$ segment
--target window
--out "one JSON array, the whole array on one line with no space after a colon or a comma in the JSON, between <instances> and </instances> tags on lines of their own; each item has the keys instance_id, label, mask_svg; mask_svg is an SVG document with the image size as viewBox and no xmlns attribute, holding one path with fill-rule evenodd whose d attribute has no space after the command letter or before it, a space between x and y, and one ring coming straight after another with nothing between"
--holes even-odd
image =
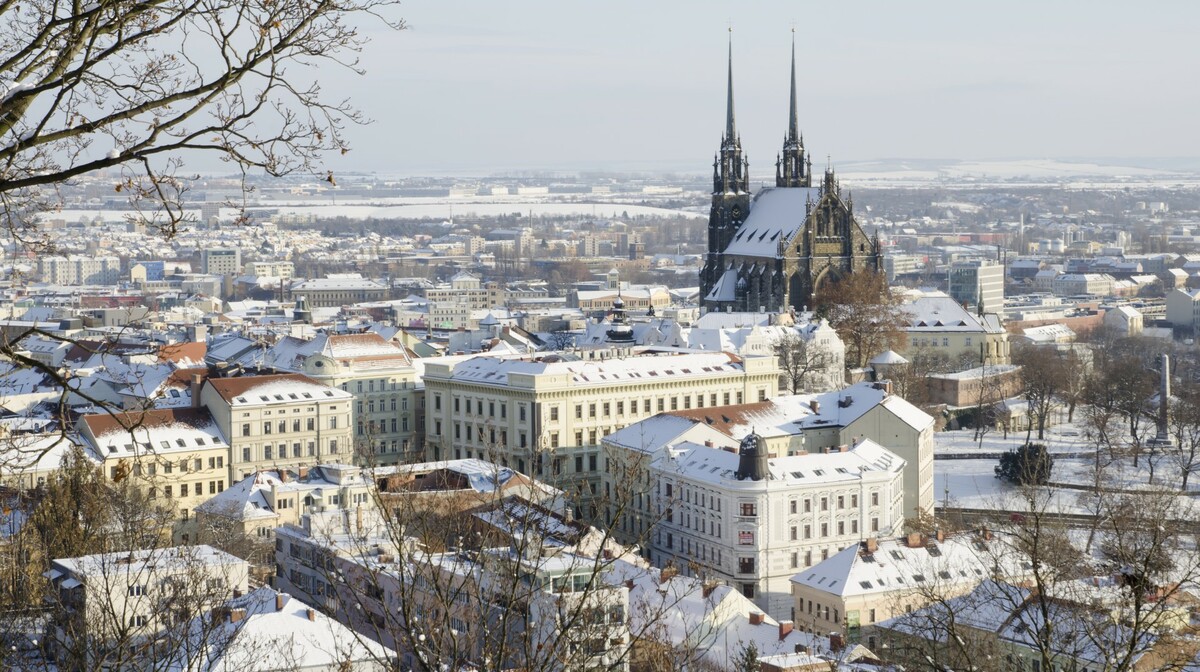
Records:
<instances>
[{"instance_id":1,"label":"window","mask_svg":"<svg viewBox=\"0 0 1200 672\"><path fill-rule=\"evenodd\" d=\"M756 517L756 504L754 503L742 502L744 503L740 503L740 515L744 517Z\"/></svg>"},{"instance_id":2,"label":"window","mask_svg":"<svg viewBox=\"0 0 1200 672\"><path fill-rule=\"evenodd\" d=\"M251 461L251 448L247 447L243 447L242 452L242 460L245 462Z\"/></svg>"},{"instance_id":3,"label":"window","mask_svg":"<svg viewBox=\"0 0 1200 672\"><path fill-rule=\"evenodd\" d=\"M796 514L798 508L796 499L789 502L790 514Z\"/></svg>"},{"instance_id":4,"label":"window","mask_svg":"<svg viewBox=\"0 0 1200 672\"><path fill-rule=\"evenodd\" d=\"M330 448L330 454L338 454L338 447L337 440L330 440L329 444Z\"/></svg>"},{"instance_id":5,"label":"window","mask_svg":"<svg viewBox=\"0 0 1200 672\"><path fill-rule=\"evenodd\" d=\"M806 524L804 527L804 539L810 539L812 535L811 534L811 525Z\"/></svg>"},{"instance_id":6,"label":"window","mask_svg":"<svg viewBox=\"0 0 1200 672\"><path fill-rule=\"evenodd\" d=\"M837 509L841 509L845 508L845 497L840 494L837 498Z\"/></svg>"},{"instance_id":7,"label":"window","mask_svg":"<svg viewBox=\"0 0 1200 672\"><path fill-rule=\"evenodd\" d=\"M798 539L798 528L795 526L790 526L790 540L794 541Z\"/></svg>"},{"instance_id":8,"label":"window","mask_svg":"<svg viewBox=\"0 0 1200 672\"><path fill-rule=\"evenodd\" d=\"M337 429L338 425L337 418L338 417L334 416L329 418L329 429Z\"/></svg>"},{"instance_id":9,"label":"window","mask_svg":"<svg viewBox=\"0 0 1200 672\"><path fill-rule=\"evenodd\" d=\"M582 419L583 415L583 408L582 404L577 404L575 407L575 419Z\"/></svg>"},{"instance_id":10,"label":"window","mask_svg":"<svg viewBox=\"0 0 1200 672\"><path fill-rule=\"evenodd\" d=\"M755 560L752 556L748 558L739 558L739 573L747 574L755 572ZM753 584L745 584L749 586Z\"/></svg>"},{"instance_id":11,"label":"window","mask_svg":"<svg viewBox=\"0 0 1200 672\"><path fill-rule=\"evenodd\" d=\"M251 432L251 425L248 423L244 423L242 426L242 431L241 436L249 436Z\"/></svg>"},{"instance_id":12,"label":"window","mask_svg":"<svg viewBox=\"0 0 1200 672\"><path fill-rule=\"evenodd\" d=\"M550 421L557 421L559 418L559 410L558 406L551 406L550 411Z\"/></svg>"},{"instance_id":13,"label":"window","mask_svg":"<svg viewBox=\"0 0 1200 672\"><path fill-rule=\"evenodd\" d=\"M822 497L820 501L820 511L828 511L828 498ZM821 472L815 472L819 475Z\"/></svg>"},{"instance_id":14,"label":"window","mask_svg":"<svg viewBox=\"0 0 1200 672\"><path fill-rule=\"evenodd\" d=\"M301 423L299 418L295 418L292 422L292 431L297 432L301 431Z\"/></svg>"},{"instance_id":15,"label":"window","mask_svg":"<svg viewBox=\"0 0 1200 672\"><path fill-rule=\"evenodd\" d=\"M790 568L798 568L798 553L794 552L790 556Z\"/></svg>"},{"instance_id":16,"label":"window","mask_svg":"<svg viewBox=\"0 0 1200 672\"><path fill-rule=\"evenodd\" d=\"M597 455L589 455L588 460L588 465L589 471L595 472L597 469Z\"/></svg>"},{"instance_id":17,"label":"window","mask_svg":"<svg viewBox=\"0 0 1200 672\"><path fill-rule=\"evenodd\" d=\"M602 406L603 410L603 416L607 417L611 415L611 404L608 402L604 402Z\"/></svg>"},{"instance_id":18,"label":"window","mask_svg":"<svg viewBox=\"0 0 1200 672\"><path fill-rule=\"evenodd\" d=\"M821 523L820 531L821 533L821 537L828 537L828 523Z\"/></svg>"},{"instance_id":19,"label":"window","mask_svg":"<svg viewBox=\"0 0 1200 672\"><path fill-rule=\"evenodd\" d=\"M264 448L264 460L271 460L273 457L273 447L270 445L266 445Z\"/></svg>"},{"instance_id":20,"label":"window","mask_svg":"<svg viewBox=\"0 0 1200 672\"><path fill-rule=\"evenodd\" d=\"M278 432L281 434L286 432L286 420L280 420L278 423Z\"/></svg>"},{"instance_id":21,"label":"window","mask_svg":"<svg viewBox=\"0 0 1200 672\"><path fill-rule=\"evenodd\" d=\"M519 404L518 407L519 414L518 412L519 421L523 423L526 419L526 406L523 404Z\"/></svg>"},{"instance_id":22,"label":"window","mask_svg":"<svg viewBox=\"0 0 1200 672\"><path fill-rule=\"evenodd\" d=\"M853 508L857 508L859 504L858 501L858 496L859 495L855 494L851 496L851 507Z\"/></svg>"},{"instance_id":23,"label":"window","mask_svg":"<svg viewBox=\"0 0 1200 672\"><path fill-rule=\"evenodd\" d=\"M879 493L874 491L871 495L871 506L879 506Z\"/></svg>"},{"instance_id":24,"label":"window","mask_svg":"<svg viewBox=\"0 0 1200 672\"><path fill-rule=\"evenodd\" d=\"M309 417L306 424L307 431L315 431L315 418Z\"/></svg>"},{"instance_id":25,"label":"window","mask_svg":"<svg viewBox=\"0 0 1200 672\"><path fill-rule=\"evenodd\" d=\"M810 513L811 511L811 500L809 499L805 499L804 502L804 512L806 513Z\"/></svg>"},{"instance_id":26,"label":"window","mask_svg":"<svg viewBox=\"0 0 1200 672\"><path fill-rule=\"evenodd\" d=\"M263 423L263 434L272 434L272 423L268 421Z\"/></svg>"},{"instance_id":27,"label":"window","mask_svg":"<svg viewBox=\"0 0 1200 672\"><path fill-rule=\"evenodd\" d=\"M845 535L845 521L837 521L837 535Z\"/></svg>"}]
</instances>

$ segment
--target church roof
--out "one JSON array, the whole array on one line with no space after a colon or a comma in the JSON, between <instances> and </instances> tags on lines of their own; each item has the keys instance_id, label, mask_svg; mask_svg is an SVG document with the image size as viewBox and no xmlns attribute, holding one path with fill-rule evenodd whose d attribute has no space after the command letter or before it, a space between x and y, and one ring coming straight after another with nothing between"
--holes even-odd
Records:
<instances>
[{"instance_id":1,"label":"church roof","mask_svg":"<svg viewBox=\"0 0 1200 672\"><path fill-rule=\"evenodd\" d=\"M725 250L726 255L775 257L780 240L789 241L802 228L807 217L807 202L819 200L819 190L815 188L763 188L752 202L749 215Z\"/></svg>"},{"instance_id":2,"label":"church roof","mask_svg":"<svg viewBox=\"0 0 1200 672\"><path fill-rule=\"evenodd\" d=\"M736 292L737 272L731 269L725 271L718 280L711 291L705 298L711 301L733 301L736 297Z\"/></svg>"}]
</instances>

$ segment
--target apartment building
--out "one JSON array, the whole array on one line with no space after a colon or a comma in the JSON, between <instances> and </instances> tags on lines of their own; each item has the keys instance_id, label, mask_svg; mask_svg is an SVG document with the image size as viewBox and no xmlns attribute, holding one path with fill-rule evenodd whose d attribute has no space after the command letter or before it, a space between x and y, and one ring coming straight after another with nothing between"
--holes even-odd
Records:
<instances>
[{"instance_id":1,"label":"apartment building","mask_svg":"<svg viewBox=\"0 0 1200 672\"><path fill-rule=\"evenodd\" d=\"M387 298L387 287L376 281L362 278L360 274L331 274L326 278L320 278L295 281L290 288L294 297L304 296L311 307L337 307L366 302L381 301Z\"/></svg>"},{"instance_id":2,"label":"apartment building","mask_svg":"<svg viewBox=\"0 0 1200 672\"><path fill-rule=\"evenodd\" d=\"M936 598L952 598L969 592L986 579L1021 580L1029 571L1009 545L985 530L952 536L941 535L925 536L918 533L895 537L875 535L849 545L826 560L794 575L791 580L794 612L793 619L799 628L811 633L844 632L851 642L862 642L874 651L876 643L871 633L875 624L923 607Z\"/></svg>"},{"instance_id":3,"label":"apartment building","mask_svg":"<svg viewBox=\"0 0 1200 672\"><path fill-rule=\"evenodd\" d=\"M959 260L952 264L949 271L949 293L957 302L974 306L977 314L998 313L1004 309L1004 267L997 260Z\"/></svg>"},{"instance_id":4,"label":"apartment building","mask_svg":"<svg viewBox=\"0 0 1200 672\"><path fill-rule=\"evenodd\" d=\"M775 357L740 357L726 353L647 353L639 356L566 362L561 356L506 358L483 356L429 361L425 366L427 455L432 460L480 457L561 486L567 480L572 488L592 497L600 491L600 439L626 426L660 412L766 400L777 391L779 371Z\"/></svg>"},{"instance_id":5,"label":"apartment building","mask_svg":"<svg viewBox=\"0 0 1200 672\"><path fill-rule=\"evenodd\" d=\"M355 423L353 436L356 453L367 463L383 465L411 462L424 457L424 397L418 389L418 380L411 353L400 344L385 339L377 333L343 334L320 333L311 339L283 338L268 353L268 362L277 369L301 373L322 384L338 388L354 396Z\"/></svg>"},{"instance_id":6,"label":"apartment building","mask_svg":"<svg viewBox=\"0 0 1200 672\"><path fill-rule=\"evenodd\" d=\"M76 424L77 434L97 460L105 477L114 482L128 479L139 486L153 502L173 508L178 518L173 534L176 541L184 544L195 540L196 526L192 512L204 501L223 492L230 481L230 447L217 422L206 408L184 408L83 415Z\"/></svg>"},{"instance_id":7,"label":"apartment building","mask_svg":"<svg viewBox=\"0 0 1200 672\"><path fill-rule=\"evenodd\" d=\"M607 566L571 550L541 545L524 553L508 548L488 548L470 552L429 553L411 559L397 553L396 538L388 536L345 537L309 534L303 527L285 527L277 532L275 586L314 605L334 608L338 620L396 650L405 669L419 658L471 662L492 654L487 646L503 638L509 660L497 661L506 669L520 669L535 656L541 669L628 671L631 642L629 587L618 581L606 581ZM431 628L429 637L414 641L397 626L406 618ZM547 650L556 650L559 664L543 667ZM451 631L441 637L432 627ZM333 581L334 574L346 577L345 581Z\"/></svg>"},{"instance_id":8,"label":"apartment building","mask_svg":"<svg viewBox=\"0 0 1200 672\"><path fill-rule=\"evenodd\" d=\"M38 273L43 282L58 285L116 285L121 279L121 267L119 258L112 256L94 256L73 255L69 256L39 256L37 261Z\"/></svg>"},{"instance_id":9,"label":"apartment building","mask_svg":"<svg viewBox=\"0 0 1200 672\"><path fill-rule=\"evenodd\" d=\"M703 577L727 582L776 618L790 618L792 603L789 579L798 570L825 559L846 545L870 535L889 534L903 526L905 460L867 438L831 452L772 457L763 437L753 434L746 436L735 451L728 445L676 444L649 465L651 510L659 519L648 541L652 563L661 567L671 564Z\"/></svg>"},{"instance_id":10,"label":"apartment building","mask_svg":"<svg viewBox=\"0 0 1200 672\"><path fill-rule=\"evenodd\" d=\"M294 263L290 261L270 260L272 261L258 261L248 262L245 266L245 274L257 277L269 277L278 278L284 281L290 281L294 276Z\"/></svg>"},{"instance_id":11,"label":"apartment building","mask_svg":"<svg viewBox=\"0 0 1200 672\"><path fill-rule=\"evenodd\" d=\"M205 274L224 276L236 276L240 274L241 268L241 250L237 248L214 248L210 249L202 249L200 254L201 258L201 272Z\"/></svg>"},{"instance_id":12,"label":"apartment building","mask_svg":"<svg viewBox=\"0 0 1200 672\"><path fill-rule=\"evenodd\" d=\"M302 374L276 374L271 375L205 379L199 394L200 403L208 409L230 446L229 481L240 480L259 470L345 460L353 456L353 394L336 387L331 387Z\"/></svg>"},{"instance_id":13,"label":"apartment building","mask_svg":"<svg viewBox=\"0 0 1200 672\"><path fill-rule=\"evenodd\" d=\"M62 663L70 661L84 639L88 640L86 648L93 656L103 652L107 643L133 647L176 623L180 616L199 615L247 590L249 571L247 562L210 546L197 545L101 554L52 560L47 575L51 583L53 599L62 607L47 631L49 652ZM172 604L175 610L163 610L162 604ZM88 661L99 669L104 661Z\"/></svg>"},{"instance_id":14,"label":"apartment building","mask_svg":"<svg viewBox=\"0 0 1200 672\"><path fill-rule=\"evenodd\" d=\"M194 508L200 530L219 529L229 533L267 539L273 538L275 529L284 525L299 525L305 515L329 514L339 519L349 516L358 521L365 511L374 511L373 484L361 467L348 464L329 463L310 467L300 466L293 471L285 468L255 472ZM207 525L211 519L220 519L223 524Z\"/></svg>"},{"instance_id":15,"label":"apartment building","mask_svg":"<svg viewBox=\"0 0 1200 672\"><path fill-rule=\"evenodd\" d=\"M944 356L953 362L968 362L974 365L995 365L1011 363L1011 353L1008 335L997 314L976 315L965 309L954 299L940 292L922 297L902 307L908 321L905 344L898 352L910 360L919 352Z\"/></svg>"}]
</instances>

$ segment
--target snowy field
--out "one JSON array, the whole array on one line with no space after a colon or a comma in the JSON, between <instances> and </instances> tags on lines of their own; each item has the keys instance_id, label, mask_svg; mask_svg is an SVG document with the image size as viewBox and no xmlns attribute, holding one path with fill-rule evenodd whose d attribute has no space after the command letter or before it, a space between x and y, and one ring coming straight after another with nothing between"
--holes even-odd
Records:
<instances>
[{"instance_id":1,"label":"snowy field","mask_svg":"<svg viewBox=\"0 0 1200 672\"><path fill-rule=\"evenodd\" d=\"M1020 510L1026 507L1016 487L994 477L994 469L998 464L997 455L1020 446L1027 440L1024 432L1010 433L1006 439L1001 432L993 430L986 434L981 442L976 440L972 429L938 432L935 436L935 497L937 506L1006 510ZM1046 444L1056 461L1047 491L1053 499L1052 508L1065 513L1089 513L1085 505L1089 492L1064 486L1091 486L1095 481L1095 453L1079 421L1048 428L1044 439L1039 441L1034 431L1030 440ZM1136 468L1129 456L1104 465L1103 488L1121 490L1139 489L1154 486L1179 490L1182 474L1180 454L1169 452L1152 455L1147 450L1142 455ZM1200 473L1192 472L1186 493L1180 495L1180 505L1200 511Z\"/></svg>"}]
</instances>

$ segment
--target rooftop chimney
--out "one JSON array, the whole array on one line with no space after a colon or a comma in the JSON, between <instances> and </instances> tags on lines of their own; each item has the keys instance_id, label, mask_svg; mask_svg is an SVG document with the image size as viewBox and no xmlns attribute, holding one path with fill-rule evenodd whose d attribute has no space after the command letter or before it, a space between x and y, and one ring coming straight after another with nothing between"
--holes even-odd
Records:
<instances>
[{"instance_id":1,"label":"rooftop chimney","mask_svg":"<svg viewBox=\"0 0 1200 672\"><path fill-rule=\"evenodd\" d=\"M229 623L237 623L243 620L247 614L247 610L242 608L234 608L229 611Z\"/></svg>"},{"instance_id":2,"label":"rooftop chimney","mask_svg":"<svg viewBox=\"0 0 1200 672\"><path fill-rule=\"evenodd\" d=\"M678 571L674 566L669 565L662 568L660 572L660 583L665 583L673 578L677 575Z\"/></svg>"},{"instance_id":3,"label":"rooftop chimney","mask_svg":"<svg viewBox=\"0 0 1200 672\"><path fill-rule=\"evenodd\" d=\"M870 554L874 553L878 551L878 539L875 537L870 537L865 541L866 551Z\"/></svg>"},{"instance_id":4,"label":"rooftop chimney","mask_svg":"<svg viewBox=\"0 0 1200 672\"><path fill-rule=\"evenodd\" d=\"M715 589L719 584L714 581L707 581L703 584L702 591L702 597L706 599L710 597L715 590Z\"/></svg>"},{"instance_id":5,"label":"rooftop chimney","mask_svg":"<svg viewBox=\"0 0 1200 672\"><path fill-rule=\"evenodd\" d=\"M282 611L284 607L285 601L285 596L281 593L277 593L275 602L276 606L276 611Z\"/></svg>"},{"instance_id":6,"label":"rooftop chimney","mask_svg":"<svg viewBox=\"0 0 1200 672\"><path fill-rule=\"evenodd\" d=\"M190 382L190 388L191 404L192 408L199 408L202 406L200 398L200 392L203 381L203 376L200 374L192 374Z\"/></svg>"},{"instance_id":7,"label":"rooftop chimney","mask_svg":"<svg viewBox=\"0 0 1200 672\"><path fill-rule=\"evenodd\" d=\"M917 532L914 532L907 535L906 544L909 548L918 548L922 546L923 539L921 534Z\"/></svg>"},{"instance_id":8,"label":"rooftop chimney","mask_svg":"<svg viewBox=\"0 0 1200 672\"><path fill-rule=\"evenodd\" d=\"M315 623L316 617L316 612L313 608L306 609L306 615L309 621L314 621Z\"/></svg>"},{"instance_id":9,"label":"rooftop chimney","mask_svg":"<svg viewBox=\"0 0 1200 672\"><path fill-rule=\"evenodd\" d=\"M750 625L761 625L764 621L764 615L762 612L754 611L749 613L749 621Z\"/></svg>"},{"instance_id":10,"label":"rooftop chimney","mask_svg":"<svg viewBox=\"0 0 1200 672\"><path fill-rule=\"evenodd\" d=\"M815 414L820 412L820 404L818 400L814 399L810 401L810 407L811 411Z\"/></svg>"},{"instance_id":11,"label":"rooftop chimney","mask_svg":"<svg viewBox=\"0 0 1200 672\"><path fill-rule=\"evenodd\" d=\"M793 631L794 625L793 621L789 620L779 621L779 637L780 641L784 641L791 633Z\"/></svg>"},{"instance_id":12,"label":"rooftop chimney","mask_svg":"<svg viewBox=\"0 0 1200 672\"><path fill-rule=\"evenodd\" d=\"M309 470L307 466L300 466L297 468L298 476L298 480L304 480L307 478Z\"/></svg>"},{"instance_id":13,"label":"rooftop chimney","mask_svg":"<svg viewBox=\"0 0 1200 672\"><path fill-rule=\"evenodd\" d=\"M831 633L829 636L829 647L831 652L837 653L841 651L845 648L845 641L843 636L839 633Z\"/></svg>"}]
</instances>

